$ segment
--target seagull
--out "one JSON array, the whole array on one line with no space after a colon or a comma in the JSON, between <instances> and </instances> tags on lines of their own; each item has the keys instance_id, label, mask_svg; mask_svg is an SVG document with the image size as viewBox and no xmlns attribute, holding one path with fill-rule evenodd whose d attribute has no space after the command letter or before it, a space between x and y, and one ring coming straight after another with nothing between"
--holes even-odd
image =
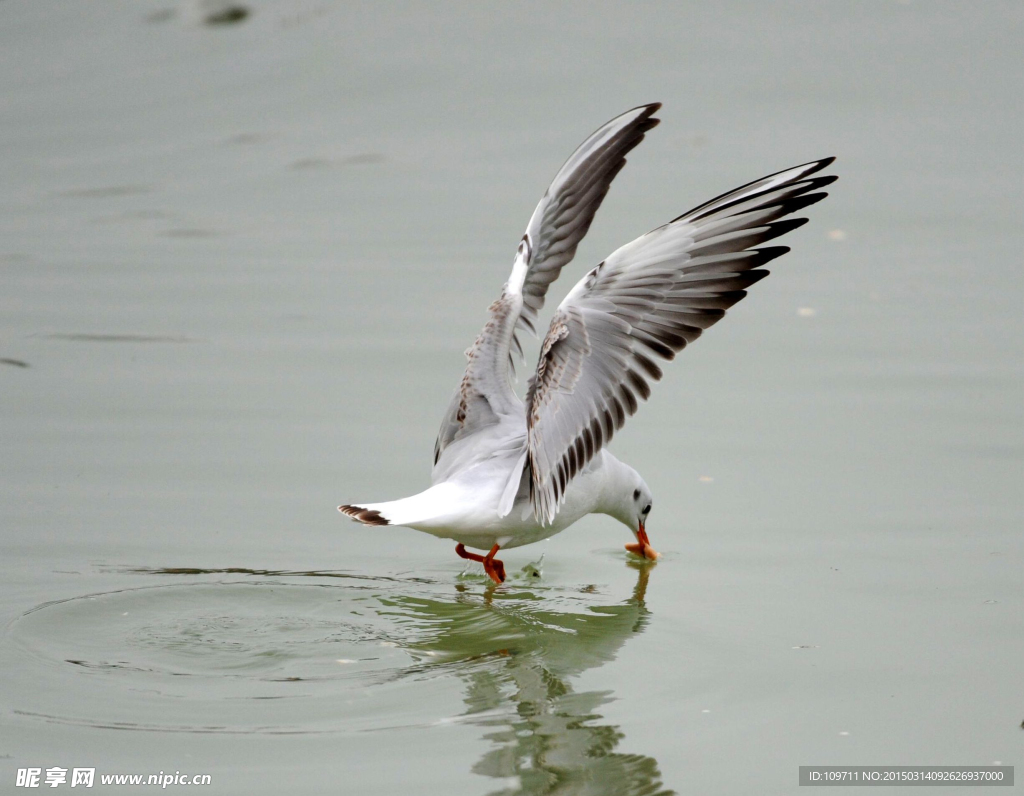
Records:
<instances>
[{"instance_id":1,"label":"seagull","mask_svg":"<svg viewBox=\"0 0 1024 796\"><path fill-rule=\"evenodd\" d=\"M645 529L654 502L649 486L634 468L616 458L606 447L663 374L658 360L669 361L746 295L746 289L770 273L762 267L790 249L761 245L806 223L806 218L785 218L823 199L836 176L816 175L835 160L830 157L781 171L720 195L619 248L579 280L554 312L523 401L514 390L515 361L524 361L520 332L533 333L549 286L571 260L628 153L658 124L659 102L634 108L606 123L584 141L560 169L532 215L499 298L490 307L486 324L467 354L468 364L442 420L434 451L430 488L394 501L344 504L338 511L369 526L405 526L456 542L459 557L480 562L495 584L505 581L505 565L494 556L500 551L547 539L590 513L607 514L624 524L637 540L625 549L643 559L658 559Z\"/></svg>"}]
</instances>

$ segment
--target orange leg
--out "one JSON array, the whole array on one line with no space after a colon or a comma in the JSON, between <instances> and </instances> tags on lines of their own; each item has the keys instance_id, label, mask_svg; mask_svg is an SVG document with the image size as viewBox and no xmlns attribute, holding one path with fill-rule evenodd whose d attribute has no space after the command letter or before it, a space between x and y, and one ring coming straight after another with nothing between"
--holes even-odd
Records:
<instances>
[{"instance_id":1,"label":"orange leg","mask_svg":"<svg viewBox=\"0 0 1024 796\"><path fill-rule=\"evenodd\" d=\"M636 533L639 542L625 545L626 550L640 557L655 561L661 554L654 550L651 546L644 527L641 525Z\"/></svg>"},{"instance_id":2,"label":"orange leg","mask_svg":"<svg viewBox=\"0 0 1024 796\"><path fill-rule=\"evenodd\" d=\"M456 548L456 552L460 557L482 563L488 576L498 584L502 583L506 578L503 562L493 558L500 548L496 543L486 557L473 553L468 552L462 543L459 543Z\"/></svg>"}]
</instances>

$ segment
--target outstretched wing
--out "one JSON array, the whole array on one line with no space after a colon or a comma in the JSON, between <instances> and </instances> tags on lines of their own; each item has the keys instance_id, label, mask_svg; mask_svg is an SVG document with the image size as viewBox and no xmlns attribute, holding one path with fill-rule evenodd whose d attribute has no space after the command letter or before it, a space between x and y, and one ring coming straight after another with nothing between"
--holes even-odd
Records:
<instances>
[{"instance_id":1,"label":"outstretched wing","mask_svg":"<svg viewBox=\"0 0 1024 796\"><path fill-rule=\"evenodd\" d=\"M520 327L533 331L537 312L543 305L547 289L574 255L612 181L625 163L625 155L643 139L644 133L659 122L651 117L661 105L656 103L634 109L613 119L590 136L573 154L561 168L535 210L519 246L511 274L499 298L489 309L490 317L473 346L467 352L468 366L445 414L435 446L434 462L436 466L445 448L457 440L498 422L503 415L521 415L524 406L512 388L513 354L523 355L516 333Z\"/></svg>"},{"instance_id":2,"label":"outstretched wing","mask_svg":"<svg viewBox=\"0 0 1024 796\"><path fill-rule=\"evenodd\" d=\"M769 274L759 267L790 250L786 247L753 248L806 223L804 218L779 220L826 197L819 189L836 180L835 176L810 177L834 161L828 158L771 175L716 198L624 246L591 271L568 294L553 317L527 397L528 464L531 469L531 499L535 515L543 524L552 522L564 497L567 485L638 408L637 397L647 399L651 383L662 378L656 359L670 360L747 294L745 289Z\"/></svg>"}]
</instances>

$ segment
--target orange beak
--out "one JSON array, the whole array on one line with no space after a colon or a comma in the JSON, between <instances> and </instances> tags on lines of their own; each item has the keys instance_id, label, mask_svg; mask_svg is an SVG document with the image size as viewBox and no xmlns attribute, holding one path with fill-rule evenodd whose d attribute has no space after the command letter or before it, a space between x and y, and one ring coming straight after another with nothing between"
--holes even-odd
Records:
<instances>
[{"instance_id":1,"label":"orange beak","mask_svg":"<svg viewBox=\"0 0 1024 796\"><path fill-rule=\"evenodd\" d=\"M640 521L637 533L638 542L634 544L629 544L625 545L625 549L640 557L655 561L661 555L651 547L645 528L644 522Z\"/></svg>"}]
</instances>

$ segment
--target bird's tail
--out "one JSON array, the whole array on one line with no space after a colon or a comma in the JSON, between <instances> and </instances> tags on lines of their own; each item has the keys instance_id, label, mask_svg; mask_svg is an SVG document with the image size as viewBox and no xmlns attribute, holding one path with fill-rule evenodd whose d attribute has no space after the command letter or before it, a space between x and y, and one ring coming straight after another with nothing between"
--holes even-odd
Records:
<instances>
[{"instance_id":1,"label":"bird's tail","mask_svg":"<svg viewBox=\"0 0 1024 796\"><path fill-rule=\"evenodd\" d=\"M419 494L397 500L385 502L340 505L338 510L356 521L373 526L399 525L426 530L444 521L451 512L451 506L458 503L461 494L458 489L447 483L434 486Z\"/></svg>"},{"instance_id":2,"label":"bird's tail","mask_svg":"<svg viewBox=\"0 0 1024 796\"><path fill-rule=\"evenodd\" d=\"M391 525L392 521L379 510L363 506L346 504L338 507L338 510L354 520L370 526L384 526Z\"/></svg>"}]
</instances>

